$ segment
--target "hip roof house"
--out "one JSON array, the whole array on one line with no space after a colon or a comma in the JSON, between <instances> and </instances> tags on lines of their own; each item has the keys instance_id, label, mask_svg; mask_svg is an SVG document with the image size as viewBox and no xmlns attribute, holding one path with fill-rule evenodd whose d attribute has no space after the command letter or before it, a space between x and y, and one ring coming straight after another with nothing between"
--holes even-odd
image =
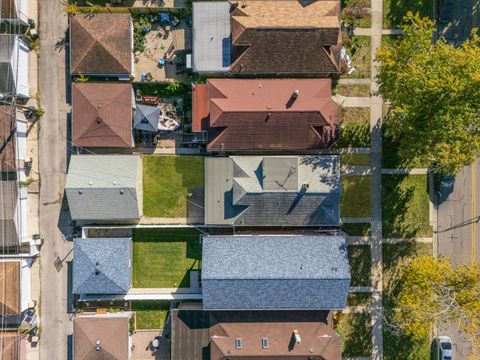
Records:
<instances>
[{"instance_id":1,"label":"hip roof house","mask_svg":"<svg viewBox=\"0 0 480 360\"><path fill-rule=\"evenodd\" d=\"M207 150L227 152L244 151L293 151L326 149L337 139L340 119L340 108L331 98L331 79L258 79L254 80L230 79L209 79L206 84L197 84L193 91L193 131L207 131Z\"/></svg>"},{"instance_id":2,"label":"hip roof house","mask_svg":"<svg viewBox=\"0 0 480 360\"><path fill-rule=\"evenodd\" d=\"M73 293L78 295L99 294L126 294L132 285L132 243L130 238L83 238L74 240L73 281Z\"/></svg>"},{"instance_id":3,"label":"hip roof house","mask_svg":"<svg viewBox=\"0 0 480 360\"><path fill-rule=\"evenodd\" d=\"M106 76L117 77L127 79L133 75L133 22L130 14L108 13L99 13L93 15L75 14L70 17L70 63L72 75L76 75L83 74L91 76Z\"/></svg>"},{"instance_id":4,"label":"hip roof house","mask_svg":"<svg viewBox=\"0 0 480 360\"><path fill-rule=\"evenodd\" d=\"M142 196L141 163L140 157L135 155L75 155L71 157L65 189L72 219L83 224L92 223L137 223L142 213Z\"/></svg>"},{"instance_id":5,"label":"hip roof house","mask_svg":"<svg viewBox=\"0 0 480 360\"><path fill-rule=\"evenodd\" d=\"M12 97L16 96L25 99L30 97L29 92L29 73L28 44L17 35L12 35L0 34L0 94L6 97Z\"/></svg>"},{"instance_id":6,"label":"hip roof house","mask_svg":"<svg viewBox=\"0 0 480 360\"><path fill-rule=\"evenodd\" d=\"M339 208L340 191L339 157L334 155L324 156L251 156L211 157L205 158L205 225L261 226L339 226L340 222Z\"/></svg>"},{"instance_id":7,"label":"hip roof house","mask_svg":"<svg viewBox=\"0 0 480 360\"><path fill-rule=\"evenodd\" d=\"M202 279L203 309L208 310L324 310L341 309L345 307L350 284L350 275L345 238L338 236L204 236L203 240L202 259Z\"/></svg>"},{"instance_id":8,"label":"hip roof house","mask_svg":"<svg viewBox=\"0 0 480 360\"><path fill-rule=\"evenodd\" d=\"M208 2L202 1L193 3L193 70L200 73L209 73L228 72L236 74L305 74L325 76L339 72L341 40L340 21L340 1L318 0L308 1L290 0L251 0L242 2Z\"/></svg>"},{"instance_id":9,"label":"hip roof house","mask_svg":"<svg viewBox=\"0 0 480 360\"><path fill-rule=\"evenodd\" d=\"M121 83L73 83L72 88L72 112L73 132L72 136L73 142L76 146L85 147L129 148L133 147L132 121L133 117L133 96L131 84Z\"/></svg>"}]
</instances>

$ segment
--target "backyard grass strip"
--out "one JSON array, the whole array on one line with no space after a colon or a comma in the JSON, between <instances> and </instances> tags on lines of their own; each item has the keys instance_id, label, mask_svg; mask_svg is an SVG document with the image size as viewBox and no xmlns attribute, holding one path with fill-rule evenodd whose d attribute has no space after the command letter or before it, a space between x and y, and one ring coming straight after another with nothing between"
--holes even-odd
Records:
<instances>
[{"instance_id":1,"label":"backyard grass strip","mask_svg":"<svg viewBox=\"0 0 480 360\"><path fill-rule=\"evenodd\" d=\"M342 192L342 196L340 205L342 217L367 217L371 216L371 175L363 175L361 176L350 176L346 177L341 180Z\"/></svg>"},{"instance_id":2,"label":"backyard grass strip","mask_svg":"<svg viewBox=\"0 0 480 360\"><path fill-rule=\"evenodd\" d=\"M360 286L371 286L371 250L370 245L348 245L348 256L351 272L351 281L350 285L353 287Z\"/></svg>"}]
</instances>

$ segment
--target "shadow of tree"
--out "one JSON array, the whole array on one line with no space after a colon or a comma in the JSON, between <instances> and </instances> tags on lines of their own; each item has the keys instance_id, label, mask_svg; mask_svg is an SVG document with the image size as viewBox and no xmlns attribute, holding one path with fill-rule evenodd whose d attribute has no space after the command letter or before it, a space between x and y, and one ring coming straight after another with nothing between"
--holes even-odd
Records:
<instances>
[{"instance_id":1,"label":"shadow of tree","mask_svg":"<svg viewBox=\"0 0 480 360\"><path fill-rule=\"evenodd\" d=\"M348 256L351 272L351 281L350 286L371 286L371 250L369 245L349 245L348 248Z\"/></svg>"},{"instance_id":2,"label":"shadow of tree","mask_svg":"<svg viewBox=\"0 0 480 360\"><path fill-rule=\"evenodd\" d=\"M366 312L364 313L352 313L340 315L340 319L337 323L336 329L342 339L342 357L369 357L372 353L372 334L371 317L370 313Z\"/></svg>"},{"instance_id":3,"label":"shadow of tree","mask_svg":"<svg viewBox=\"0 0 480 360\"><path fill-rule=\"evenodd\" d=\"M408 11L412 11L414 13L419 12L421 16L427 16L431 18L433 17L433 0L390 0L386 3L390 5L384 7L385 16L384 17L387 22L387 27L396 28L402 23L404 17Z\"/></svg>"}]
</instances>

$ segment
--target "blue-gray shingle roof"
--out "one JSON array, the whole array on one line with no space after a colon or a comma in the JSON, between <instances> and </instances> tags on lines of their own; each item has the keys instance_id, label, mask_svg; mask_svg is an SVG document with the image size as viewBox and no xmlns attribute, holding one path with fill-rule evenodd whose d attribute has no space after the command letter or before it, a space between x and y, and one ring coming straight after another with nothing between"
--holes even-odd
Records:
<instances>
[{"instance_id":1,"label":"blue-gray shingle roof","mask_svg":"<svg viewBox=\"0 0 480 360\"><path fill-rule=\"evenodd\" d=\"M73 292L80 295L85 294L124 294L130 289L132 280L131 274L132 270L131 258L132 252L132 246L131 239L127 238L81 238L74 240L73 281Z\"/></svg>"},{"instance_id":2,"label":"blue-gray shingle roof","mask_svg":"<svg viewBox=\"0 0 480 360\"><path fill-rule=\"evenodd\" d=\"M297 310L314 310L341 309L345 307L350 284L350 273L345 239L340 236L208 236L203 238L202 265L202 287L204 308L212 310L264 310L268 309Z\"/></svg>"}]
</instances>

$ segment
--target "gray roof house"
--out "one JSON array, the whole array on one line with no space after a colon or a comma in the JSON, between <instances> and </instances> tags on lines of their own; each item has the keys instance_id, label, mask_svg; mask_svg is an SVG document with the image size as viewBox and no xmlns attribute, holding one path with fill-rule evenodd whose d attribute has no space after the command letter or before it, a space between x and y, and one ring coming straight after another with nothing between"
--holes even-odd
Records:
<instances>
[{"instance_id":1,"label":"gray roof house","mask_svg":"<svg viewBox=\"0 0 480 360\"><path fill-rule=\"evenodd\" d=\"M83 224L92 223L136 223L142 215L142 198L141 157L134 155L75 155L71 157L65 189L72 219Z\"/></svg>"},{"instance_id":2,"label":"gray roof house","mask_svg":"<svg viewBox=\"0 0 480 360\"><path fill-rule=\"evenodd\" d=\"M18 194L17 183L14 181L0 181L0 203L3 207L3 211L0 212L0 246L9 247L19 246L20 242L20 229L21 215L20 203Z\"/></svg>"},{"instance_id":3,"label":"gray roof house","mask_svg":"<svg viewBox=\"0 0 480 360\"><path fill-rule=\"evenodd\" d=\"M334 155L324 156L235 156L219 158L211 157L205 159L205 225L264 226L338 226L340 222L339 208L340 192L339 156Z\"/></svg>"},{"instance_id":4,"label":"gray roof house","mask_svg":"<svg viewBox=\"0 0 480 360\"><path fill-rule=\"evenodd\" d=\"M134 117L134 121L133 125L134 129L139 130L156 133L158 131L158 127L160 115L160 109L157 107L138 104L136 107Z\"/></svg>"},{"instance_id":5,"label":"gray roof house","mask_svg":"<svg viewBox=\"0 0 480 360\"><path fill-rule=\"evenodd\" d=\"M73 281L73 293L78 295L99 294L126 294L132 285L132 241L128 238L79 238L74 240Z\"/></svg>"},{"instance_id":6,"label":"gray roof house","mask_svg":"<svg viewBox=\"0 0 480 360\"><path fill-rule=\"evenodd\" d=\"M204 310L324 310L341 309L345 307L350 284L350 273L345 239L340 236L250 236L203 236L202 263L202 280L203 306Z\"/></svg>"},{"instance_id":7,"label":"gray roof house","mask_svg":"<svg viewBox=\"0 0 480 360\"><path fill-rule=\"evenodd\" d=\"M17 35L12 35L0 34L0 94L5 94L8 96L17 96L21 98L29 98L29 75L28 44Z\"/></svg>"}]
</instances>

